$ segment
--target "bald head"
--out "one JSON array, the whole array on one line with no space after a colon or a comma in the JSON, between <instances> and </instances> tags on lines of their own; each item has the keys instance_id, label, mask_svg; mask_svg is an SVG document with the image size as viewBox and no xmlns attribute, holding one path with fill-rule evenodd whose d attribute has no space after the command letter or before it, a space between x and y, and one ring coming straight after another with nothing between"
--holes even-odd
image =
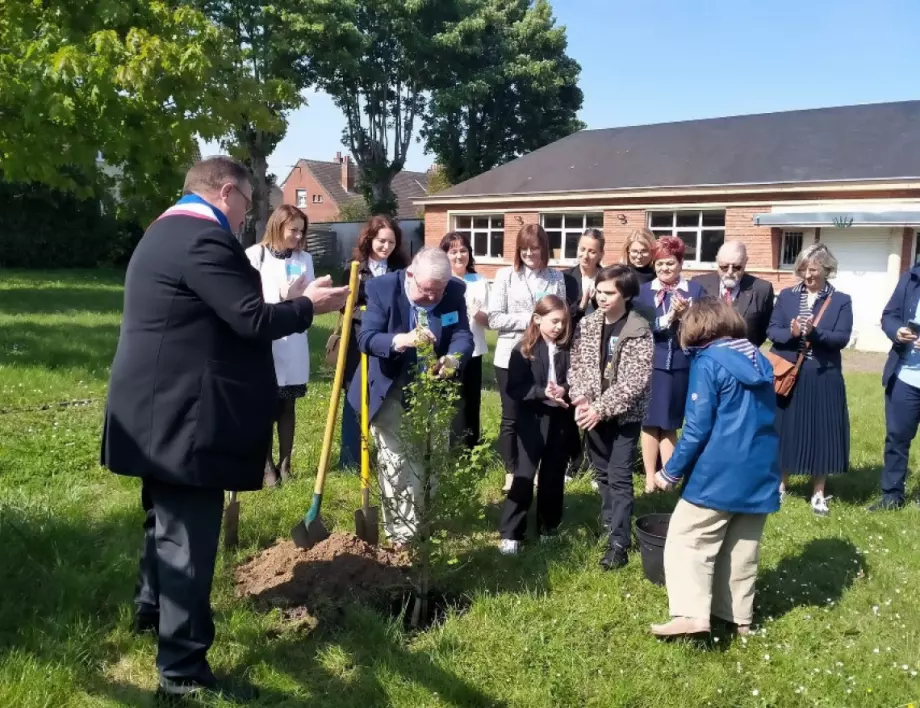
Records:
<instances>
[{"instance_id":1,"label":"bald head","mask_svg":"<svg viewBox=\"0 0 920 708\"><path fill-rule=\"evenodd\" d=\"M718 251L716 259L720 278L726 290L733 290L739 283L745 272L747 257L746 247L742 241L733 240L725 242Z\"/></svg>"}]
</instances>

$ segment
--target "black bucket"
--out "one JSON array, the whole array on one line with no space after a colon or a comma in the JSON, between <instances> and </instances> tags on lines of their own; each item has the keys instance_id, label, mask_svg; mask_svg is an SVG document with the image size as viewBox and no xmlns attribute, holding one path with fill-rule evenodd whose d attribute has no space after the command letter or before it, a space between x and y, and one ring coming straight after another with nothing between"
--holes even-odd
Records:
<instances>
[{"instance_id":1,"label":"black bucket","mask_svg":"<svg viewBox=\"0 0 920 708\"><path fill-rule=\"evenodd\" d=\"M645 515L636 519L635 528L639 543L642 565L645 576L653 583L659 585L665 585L664 558L664 549L671 513L658 513Z\"/></svg>"}]
</instances>

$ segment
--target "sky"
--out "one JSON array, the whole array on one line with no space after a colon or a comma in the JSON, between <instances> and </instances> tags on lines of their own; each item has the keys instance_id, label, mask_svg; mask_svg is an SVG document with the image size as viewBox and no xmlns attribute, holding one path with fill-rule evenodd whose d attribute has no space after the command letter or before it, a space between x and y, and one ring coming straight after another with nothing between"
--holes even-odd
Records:
<instances>
[{"instance_id":1,"label":"sky","mask_svg":"<svg viewBox=\"0 0 920 708\"><path fill-rule=\"evenodd\" d=\"M584 104L579 116L591 129L819 107L920 99L920 0L553 0L557 22L567 27L568 53L580 63ZM307 106L291 114L288 134L269 159L269 170L283 180L298 158L333 160L337 151L347 152L341 141L344 118L327 95L310 91ZM435 159L420 144L413 144L405 168L424 172ZM203 145L204 155L218 152L215 146Z\"/></svg>"}]
</instances>

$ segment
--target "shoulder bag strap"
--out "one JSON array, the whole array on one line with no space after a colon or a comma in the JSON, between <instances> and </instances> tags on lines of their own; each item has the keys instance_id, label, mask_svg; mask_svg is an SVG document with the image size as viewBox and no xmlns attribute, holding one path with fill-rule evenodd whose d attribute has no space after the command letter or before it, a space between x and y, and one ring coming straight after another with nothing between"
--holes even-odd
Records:
<instances>
[{"instance_id":1,"label":"shoulder bag strap","mask_svg":"<svg viewBox=\"0 0 920 708\"><path fill-rule=\"evenodd\" d=\"M811 347L811 342L806 342L805 346L798 356L795 366L795 373L797 374L804 361L807 352ZM832 293L830 293L819 311L814 323L813 327L817 327L826 311L832 298Z\"/></svg>"}]
</instances>

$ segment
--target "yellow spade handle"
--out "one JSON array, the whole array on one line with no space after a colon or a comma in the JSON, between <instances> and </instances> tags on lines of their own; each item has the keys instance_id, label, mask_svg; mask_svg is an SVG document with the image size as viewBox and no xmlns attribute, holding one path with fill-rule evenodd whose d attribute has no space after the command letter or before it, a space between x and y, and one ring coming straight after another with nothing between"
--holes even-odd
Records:
<instances>
[{"instance_id":1,"label":"yellow spade handle","mask_svg":"<svg viewBox=\"0 0 920 708\"><path fill-rule=\"evenodd\" d=\"M352 261L350 270L349 285L350 290L346 303L339 349L323 440L321 455L313 494L321 495L324 487L325 478L328 466L338 407L344 376L345 365L352 327L353 314L358 288L358 271L361 264L357 261Z\"/></svg>"},{"instance_id":2,"label":"yellow spade handle","mask_svg":"<svg viewBox=\"0 0 920 708\"><path fill-rule=\"evenodd\" d=\"M362 490L369 490L370 482L369 439L369 420L368 355L362 351L361 358L361 477Z\"/></svg>"}]
</instances>

